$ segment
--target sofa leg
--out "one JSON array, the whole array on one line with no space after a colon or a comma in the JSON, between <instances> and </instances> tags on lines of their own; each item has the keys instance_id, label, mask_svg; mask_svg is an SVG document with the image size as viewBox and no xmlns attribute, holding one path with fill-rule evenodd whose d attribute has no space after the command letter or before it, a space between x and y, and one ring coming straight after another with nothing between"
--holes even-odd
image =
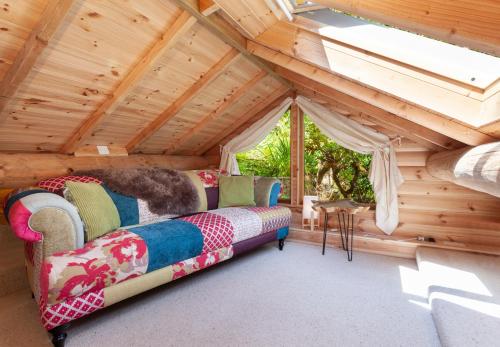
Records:
<instances>
[{"instance_id":1,"label":"sofa leg","mask_svg":"<svg viewBox=\"0 0 500 347\"><path fill-rule=\"evenodd\" d=\"M52 342L54 346L55 347L64 347L67 336L66 330L68 329L69 325L70 324L64 324L62 325L57 327L49 331L51 333L52 337Z\"/></svg>"},{"instance_id":2,"label":"sofa leg","mask_svg":"<svg viewBox=\"0 0 500 347\"><path fill-rule=\"evenodd\" d=\"M284 247L285 239L285 238L277 240L279 241L278 247L279 245L279 250L282 251Z\"/></svg>"}]
</instances>

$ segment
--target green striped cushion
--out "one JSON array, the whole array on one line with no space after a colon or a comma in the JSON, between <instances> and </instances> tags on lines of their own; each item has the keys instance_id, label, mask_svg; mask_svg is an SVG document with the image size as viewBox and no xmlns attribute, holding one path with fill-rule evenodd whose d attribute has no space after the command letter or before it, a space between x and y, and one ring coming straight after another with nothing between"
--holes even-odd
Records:
<instances>
[{"instance_id":1,"label":"green striped cushion","mask_svg":"<svg viewBox=\"0 0 500 347\"><path fill-rule=\"evenodd\" d=\"M84 225L86 242L93 240L120 227L120 219L118 211L111 198L100 184L75 182L65 181L66 188L64 193L67 200L76 206Z\"/></svg>"}]
</instances>

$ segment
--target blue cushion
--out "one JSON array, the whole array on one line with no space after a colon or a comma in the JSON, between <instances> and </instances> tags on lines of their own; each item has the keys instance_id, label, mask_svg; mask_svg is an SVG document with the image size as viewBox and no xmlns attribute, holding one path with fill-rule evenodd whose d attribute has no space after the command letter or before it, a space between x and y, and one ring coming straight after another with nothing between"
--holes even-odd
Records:
<instances>
[{"instance_id":1,"label":"blue cushion","mask_svg":"<svg viewBox=\"0 0 500 347\"><path fill-rule=\"evenodd\" d=\"M161 222L132 228L131 227L130 231L140 236L146 243L148 249L149 261L147 272L150 272L196 256L202 253L203 245L203 237L199 228L193 224L180 220L169 220Z\"/></svg>"},{"instance_id":2,"label":"blue cushion","mask_svg":"<svg viewBox=\"0 0 500 347\"><path fill-rule=\"evenodd\" d=\"M114 192L104 185L103 187L113 201L118 211L120 217L121 225L119 226L126 226L139 224L139 212L137 198L124 195Z\"/></svg>"}]
</instances>

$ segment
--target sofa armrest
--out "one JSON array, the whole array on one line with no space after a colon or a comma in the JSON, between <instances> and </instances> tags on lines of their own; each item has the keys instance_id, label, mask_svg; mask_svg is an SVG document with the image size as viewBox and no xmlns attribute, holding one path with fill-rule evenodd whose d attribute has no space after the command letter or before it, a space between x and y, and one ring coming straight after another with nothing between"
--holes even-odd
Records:
<instances>
[{"instance_id":1,"label":"sofa armrest","mask_svg":"<svg viewBox=\"0 0 500 347\"><path fill-rule=\"evenodd\" d=\"M277 205L279 193L281 188L281 183L278 179L274 178L265 177L261 177L256 179L254 190L254 195L256 206L261 207L271 207Z\"/></svg>"},{"instance_id":2,"label":"sofa armrest","mask_svg":"<svg viewBox=\"0 0 500 347\"><path fill-rule=\"evenodd\" d=\"M10 197L6 205L6 215L12 230L17 237L28 242L43 242L44 255L49 255L55 252L71 250L83 247L84 241L83 224L78 213L76 208L66 200L57 194L46 192L42 192L38 191L20 193Z\"/></svg>"}]
</instances>

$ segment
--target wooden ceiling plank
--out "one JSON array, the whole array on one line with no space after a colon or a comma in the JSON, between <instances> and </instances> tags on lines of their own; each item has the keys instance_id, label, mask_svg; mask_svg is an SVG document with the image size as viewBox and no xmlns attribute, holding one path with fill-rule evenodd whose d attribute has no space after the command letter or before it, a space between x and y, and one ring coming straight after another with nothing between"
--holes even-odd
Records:
<instances>
[{"instance_id":1,"label":"wooden ceiling plank","mask_svg":"<svg viewBox=\"0 0 500 347\"><path fill-rule=\"evenodd\" d=\"M339 91L377 107L442 134L466 144L473 145L477 145L494 141L494 138L472 128L458 123L420 107L408 103L352 81L333 74L274 50L252 41L248 41L248 45L249 51L268 61L284 68L290 70L326 86L332 86Z\"/></svg>"},{"instance_id":2,"label":"wooden ceiling plank","mask_svg":"<svg viewBox=\"0 0 500 347\"><path fill-rule=\"evenodd\" d=\"M220 9L219 5L212 0L199 0L198 2L199 12L206 16L208 16L212 14Z\"/></svg>"},{"instance_id":3,"label":"wooden ceiling plank","mask_svg":"<svg viewBox=\"0 0 500 347\"><path fill-rule=\"evenodd\" d=\"M200 155L204 154L217 145L232 134L239 129L242 124L248 127L248 122L256 120L260 115L259 119L269 112L273 108L279 105L286 97L291 96L290 90L284 87L280 87L272 93L266 98L235 121L231 125L215 136L197 146L191 154L200 153Z\"/></svg>"},{"instance_id":4,"label":"wooden ceiling plank","mask_svg":"<svg viewBox=\"0 0 500 347\"><path fill-rule=\"evenodd\" d=\"M194 136L198 133L209 123L215 121L219 117L232 105L236 102L247 92L252 88L268 74L266 72L261 70L258 74L239 88L231 95L227 98L213 111L203 117L196 125L196 126L172 140L170 146L166 148L165 153L172 153L190 140Z\"/></svg>"},{"instance_id":5,"label":"wooden ceiling plank","mask_svg":"<svg viewBox=\"0 0 500 347\"><path fill-rule=\"evenodd\" d=\"M164 126L169 121L190 101L200 92L224 71L225 68L240 55L236 49L232 48L228 52L190 87L165 110L144 128L128 143L126 147L129 153Z\"/></svg>"},{"instance_id":6,"label":"wooden ceiling plank","mask_svg":"<svg viewBox=\"0 0 500 347\"><path fill-rule=\"evenodd\" d=\"M87 138L91 136L96 127L109 115L113 113L129 94L138 84L150 70L157 60L173 47L178 40L182 36L196 23L196 19L187 12L183 11L173 24L166 31L160 38L136 64L131 69L118 85L114 91L107 98L80 126L71 136L66 142L60 150L61 153L73 153Z\"/></svg>"},{"instance_id":7,"label":"wooden ceiling plank","mask_svg":"<svg viewBox=\"0 0 500 347\"><path fill-rule=\"evenodd\" d=\"M42 53L63 23L72 6L77 1L73 0L49 0L42 14L40 19L31 32L23 46L17 54L15 59L9 69L6 73L0 85L0 122L5 121L5 115L1 115L2 112L15 94L38 60Z\"/></svg>"},{"instance_id":8,"label":"wooden ceiling plank","mask_svg":"<svg viewBox=\"0 0 500 347\"><path fill-rule=\"evenodd\" d=\"M208 17L199 12L198 8L191 2L186 0L174 0L177 5L186 11L187 11L198 20L198 22L220 39L237 50L246 58L258 67L263 70L286 86L292 88L289 82L278 74L269 66L263 61L248 51L246 45L246 38L241 35L237 30L232 27L217 14Z\"/></svg>"}]
</instances>

